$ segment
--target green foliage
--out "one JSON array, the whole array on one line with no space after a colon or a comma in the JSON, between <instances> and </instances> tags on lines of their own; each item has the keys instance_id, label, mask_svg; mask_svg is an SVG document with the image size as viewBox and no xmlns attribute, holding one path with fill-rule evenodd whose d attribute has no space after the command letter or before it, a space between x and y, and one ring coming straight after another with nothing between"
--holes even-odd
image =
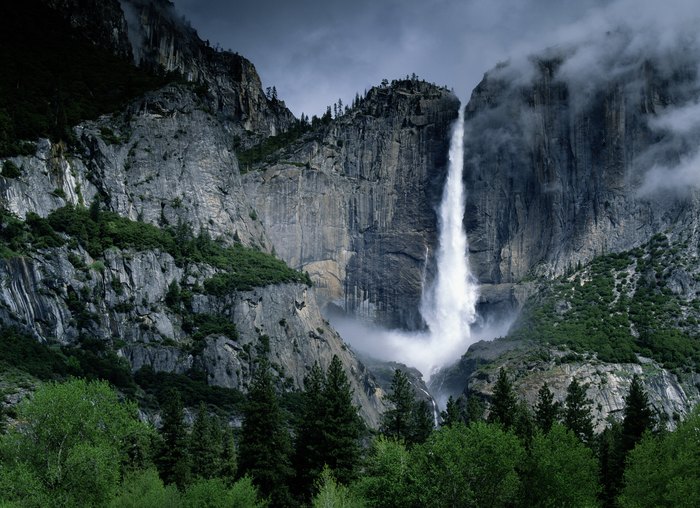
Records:
<instances>
[{"instance_id":1,"label":"green foliage","mask_svg":"<svg viewBox=\"0 0 700 508\"><path fill-rule=\"evenodd\" d=\"M221 254L210 260L214 266L228 271L215 275L204 282L204 289L211 294L221 296L234 291L246 291L257 287L286 282L293 282L304 283L310 286L311 282L308 274L291 269L282 261L277 259L269 254L237 244L228 248L219 247Z\"/></svg>"},{"instance_id":2,"label":"green foliage","mask_svg":"<svg viewBox=\"0 0 700 508\"><path fill-rule=\"evenodd\" d=\"M165 486L155 469L142 469L128 473L124 478L114 498L110 501L109 508L177 508L181 506L180 495L175 486Z\"/></svg>"},{"instance_id":3,"label":"green foliage","mask_svg":"<svg viewBox=\"0 0 700 508\"><path fill-rule=\"evenodd\" d=\"M680 249L671 247L665 235L657 235L644 246L628 252L603 256L596 259L588 266L568 277L543 283L540 294L528 303L510 334L512 338L545 343L568 348L576 352L595 352L600 360L607 362L637 362L636 354L656 359L667 368L694 368L700 365L700 340L695 324L698 320L700 309L684 297L672 293L668 284L671 267L682 266L684 262Z\"/></svg>"},{"instance_id":4,"label":"green foliage","mask_svg":"<svg viewBox=\"0 0 700 508\"><path fill-rule=\"evenodd\" d=\"M535 422L537 426L543 433L547 434L551 429L553 424L558 421L560 407L559 403L554 401L553 394L549 388L548 384L545 382L538 392L538 400L535 409Z\"/></svg>"},{"instance_id":5,"label":"green foliage","mask_svg":"<svg viewBox=\"0 0 700 508\"><path fill-rule=\"evenodd\" d=\"M146 393L154 398L160 406L166 403L171 391L176 391L186 406L195 407L201 402L227 411L240 411L244 404L245 398L241 392L237 390L208 385L204 374L197 371L191 371L186 374L180 374L154 371L149 367L144 367L135 373L134 380Z\"/></svg>"},{"instance_id":6,"label":"green foliage","mask_svg":"<svg viewBox=\"0 0 700 508\"><path fill-rule=\"evenodd\" d=\"M425 441L433 426L433 421L430 410L424 402L416 400L414 390L404 372L397 368L392 379L391 391L387 398L393 406L382 415L381 430L385 436L401 440L409 446Z\"/></svg>"},{"instance_id":7,"label":"green foliage","mask_svg":"<svg viewBox=\"0 0 700 508\"><path fill-rule=\"evenodd\" d=\"M90 42L79 30L72 28L66 19L37 0L26 0L8 9L0 19L0 66L5 70L0 77L0 156L31 152L31 148L19 140L32 139L43 136L58 140L72 140L70 127L82 120L94 118L117 109L143 92L160 87L173 78L152 75Z\"/></svg>"},{"instance_id":8,"label":"green foliage","mask_svg":"<svg viewBox=\"0 0 700 508\"><path fill-rule=\"evenodd\" d=\"M426 443L417 447L411 454L415 470L417 505L427 507L458 506L462 507L505 506L513 504L518 498L521 483L516 470L524 458L524 451L518 439L514 434L504 431L500 426L481 423L476 423L466 427L461 424L440 429L432 434Z\"/></svg>"},{"instance_id":9,"label":"green foliage","mask_svg":"<svg viewBox=\"0 0 700 508\"><path fill-rule=\"evenodd\" d=\"M690 507L696 505L700 495L700 418L700 407L696 407L686 420L679 424L675 432L654 436L648 433L629 454L627 467L624 476L624 487L618 503L622 508L661 507Z\"/></svg>"},{"instance_id":10,"label":"green foliage","mask_svg":"<svg viewBox=\"0 0 700 508\"><path fill-rule=\"evenodd\" d=\"M490 423L499 423L506 430L512 428L515 422L516 408L516 398L510 381L505 370L501 368L496 382L494 386L493 395L491 402L489 417L488 419Z\"/></svg>"},{"instance_id":11,"label":"green foliage","mask_svg":"<svg viewBox=\"0 0 700 508\"><path fill-rule=\"evenodd\" d=\"M204 480L200 480L188 487L182 497L183 506L188 507L227 508L263 508L267 504L258 500L258 493L250 478L246 476L242 478L229 488L222 479L218 478Z\"/></svg>"},{"instance_id":12,"label":"green foliage","mask_svg":"<svg viewBox=\"0 0 700 508\"><path fill-rule=\"evenodd\" d=\"M178 392L171 390L162 408L161 425L159 432L162 438L162 442L156 460L161 477L166 484L176 484L181 490L189 483L191 475L191 458L187 448L188 440L187 428L184 419L184 408Z\"/></svg>"},{"instance_id":13,"label":"green foliage","mask_svg":"<svg viewBox=\"0 0 700 508\"><path fill-rule=\"evenodd\" d=\"M446 409L442 411L440 415L442 420L442 426L450 426L454 425L458 423L465 423L466 418L464 417L463 413L456 400L450 395L446 404Z\"/></svg>"},{"instance_id":14,"label":"green foliage","mask_svg":"<svg viewBox=\"0 0 700 508\"><path fill-rule=\"evenodd\" d=\"M318 478L324 466L330 467L340 483L346 484L355 478L360 456L359 439L363 425L352 402L352 391L340 359L334 354L326 375L318 365L314 365L305 380L300 416L296 430L295 454L293 460L297 474L295 485L298 495L304 500L308 499L312 485Z\"/></svg>"},{"instance_id":15,"label":"green foliage","mask_svg":"<svg viewBox=\"0 0 700 508\"><path fill-rule=\"evenodd\" d=\"M225 431L218 417L209 415L205 404L200 403L198 411L192 427L188 442L189 455L194 476L204 479L210 479L224 476L225 441L224 436Z\"/></svg>"},{"instance_id":16,"label":"green foliage","mask_svg":"<svg viewBox=\"0 0 700 508\"><path fill-rule=\"evenodd\" d=\"M263 360L257 368L250 388L241 430L239 448L239 464L241 473L250 475L254 483L265 497L269 496L276 507L292 505L287 483L293 472L290 463L291 447L287 430L279 407L267 361Z\"/></svg>"},{"instance_id":17,"label":"green foliage","mask_svg":"<svg viewBox=\"0 0 700 508\"><path fill-rule=\"evenodd\" d=\"M117 356L114 352L103 350L101 343L88 347L88 341L84 340L80 347L54 346L42 343L14 328L0 327L0 336L3 346L0 350L0 367L18 369L42 380L59 380L71 376L81 377L91 380L103 379L108 381L125 393L133 395L137 389L132 377L129 365L124 358Z\"/></svg>"},{"instance_id":18,"label":"green foliage","mask_svg":"<svg viewBox=\"0 0 700 508\"><path fill-rule=\"evenodd\" d=\"M237 156L241 172L244 173L250 171L254 165L264 161L274 153L283 148L289 145L301 137L310 128L306 124L299 122L286 131L275 136L270 136L258 144L244 151L237 152Z\"/></svg>"},{"instance_id":19,"label":"green foliage","mask_svg":"<svg viewBox=\"0 0 700 508\"><path fill-rule=\"evenodd\" d=\"M21 485L39 487L39 492L45 492L50 496L49 505L104 505L116 491L121 472L131 466L134 455L142 455L150 440L149 430L138 420L135 404L120 402L116 393L103 381L72 380L61 384L49 383L39 388L31 400L23 401L17 409L17 424L0 440L0 455L4 461L5 479L8 475L22 480ZM16 493L14 499L21 502L26 497L30 502L35 493L26 491ZM134 447L142 451L134 453Z\"/></svg>"},{"instance_id":20,"label":"green foliage","mask_svg":"<svg viewBox=\"0 0 700 508\"><path fill-rule=\"evenodd\" d=\"M374 442L365 466L365 472L353 488L367 501L367 506L375 508L400 508L411 506L413 494L412 487L411 457L403 444L395 440L380 435Z\"/></svg>"},{"instance_id":21,"label":"green foliage","mask_svg":"<svg viewBox=\"0 0 700 508\"><path fill-rule=\"evenodd\" d=\"M331 471L328 467L324 467L317 484L317 492L313 499L311 504L312 508L360 508L364 507L364 503L360 500L354 497L344 485L337 483Z\"/></svg>"},{"instance_id":22,"label":"green foliage","mask_svg":"<svg viewBox=\"0 0 700 508\"><path fill-rule=\"evenodd\" d=\"M576 436L559 424L554 424L548 433L537 432L533 438L526 463L523 485L524 506L541 507L569 507L596 506L599 487L597 477L597 463L591 450L582 444Z\"/></svg>"},{"instance_id":23,"label":"green foliage","mask_svg":"<svg viewBox=\"0 0 700 508\"><path fill-rule=\"evenodd\" d=\"M565 401L565 408L563 414L563 423L565 427L574 433L583 443L592 444L593 438L593 427L591 409L591 402L586 395L586 388L578 383L577 379L573 379L567 389L567 395Z\"/></svg>"},{"instance_id":24,"label":"green foliage","mask_svg":"<svg viewBox=\"0 0 700 508\"><path fill-rule=\"evenodd\" d=\"M0 173L3 177L8 178L17 178L21 176L21 170L14 162L10 160L5 160L2 165L2 170Z\"/></svg>"}]
</instances>

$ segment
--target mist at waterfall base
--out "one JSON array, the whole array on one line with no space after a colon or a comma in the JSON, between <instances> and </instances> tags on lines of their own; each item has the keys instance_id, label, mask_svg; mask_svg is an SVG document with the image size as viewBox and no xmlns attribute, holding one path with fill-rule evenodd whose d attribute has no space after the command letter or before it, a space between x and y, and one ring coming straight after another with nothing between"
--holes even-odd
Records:
<instances>
[{"instance_id":1,"label":"mist at waterfall base","mask_svg":"<svg viewBox=\"0 0 700 508\"><path fill-rule=\"evenodd\" d=\"M334 318L333 325L350 345L360 352L381 360L399 362L418 369L427 381L436 370L453 363L461 357L472 343L483 337L472 336L470 328L476 320L476 306L478 294L478 285L469 270L467 237L463 227L464 193L462 178L464 129L462 108L453 126L449 152L449 167L439 211L439 241L437 255L437 273L434 281L428 284L424 281L421 314L428 328L424 331L409 332L398 330L389 330L348 318Z\"/></svg>"}]
</instances>

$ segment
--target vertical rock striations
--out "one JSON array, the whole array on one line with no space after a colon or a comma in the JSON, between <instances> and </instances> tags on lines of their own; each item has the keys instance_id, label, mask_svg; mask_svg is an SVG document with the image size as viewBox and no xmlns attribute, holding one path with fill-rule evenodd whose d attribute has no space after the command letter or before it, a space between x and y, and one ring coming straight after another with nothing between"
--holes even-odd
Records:
<instances>
[{"instance_id":1,"label":"vertical rock striations","mask_svg":"<svg viewBox=\"0 0 700 508\"><path fill-rule=\"evenodd\" d=\"M659 62L648 61L628 66L623 73L610 72L610 77L601 81L592 76L589 90L566 74L567 54L531 60L525 77L505 64L488 73L474 91L466 109L465 179L468 191L465 215L473 269L482 284L518 283L528 276L556 276L603 253L625 250L644 242L654 234L676 224L695 209L692 199L674 193L642 193L648 169L659 163L674 165L680 152L660 151L670 136L649 126L655 117L671 107L685 104L695 96L694 70L682 62L672 68Z\"/></svg>"},{"instance_id":2,"label":"vertical rock striations","mask_svg":"<svg viewBox=\"0 0 700 508\"><path fill-rule=\"evenodd\" d=\"M450 91L416 80L405 80L372 89L357 106L320 131L316 130L291 146L275 154L275 161L262 164L243 176L247 195L251 197L277 254L291 265L308 271L317 285L324 304L332 303L351 313L391 326L415 329L423 325L418 311L426 262L436 241L436 208L439 202L446 169L450 125L457 115L458 100Z\"/></svg>"}]
</instances>

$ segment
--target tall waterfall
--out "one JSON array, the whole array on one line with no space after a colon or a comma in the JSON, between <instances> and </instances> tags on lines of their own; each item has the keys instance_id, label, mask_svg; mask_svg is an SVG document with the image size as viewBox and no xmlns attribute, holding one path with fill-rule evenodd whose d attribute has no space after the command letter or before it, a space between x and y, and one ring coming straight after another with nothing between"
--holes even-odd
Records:
<instances>
[{"instance_id":1,"label":"tall waterfall","mask_svg":"<svg viewBox=\"0 0 700 508\"><path fill-rule=\"evenodd\" d=\"M467 238L463 225L463 220L465 205L465 196L462 176L464 155L463 146L464 130L463 111L461 107L458 118L453 125L449 153L449 168L439 212L439 242L437 256L437 275L432 285L424 290L421 312L429 328L429 343L431 350L428 354L435 361L430 370L443 365L457 358L465 352L470 343L470 326L476 319L477 286L469 271ZM428 377L432 372L424 372Z\"/></svg>"},{"instance_id":2,"label":"tall waterfall","mask_svg":"<svg viewBox=\"0 0 700 508\"><path fill-rule=\"evenodd\" d=\"M373 328L355 322L338 320L333 323L343 337L360 350L380 359L401 362L419 369L427 380L436 369L453 363L465 352L471 343L470 328L476 317L477 286L469 271L467 238L463 226L464 207L465 203L462 177L463 167L463 140L464 134L463 115L462 110L453 126L450 145L448 171L439 212L439 242L437 254L437 275L431 283L424 282L421 312L429 331L411 332Z\"/></svg>"}]
</instances>

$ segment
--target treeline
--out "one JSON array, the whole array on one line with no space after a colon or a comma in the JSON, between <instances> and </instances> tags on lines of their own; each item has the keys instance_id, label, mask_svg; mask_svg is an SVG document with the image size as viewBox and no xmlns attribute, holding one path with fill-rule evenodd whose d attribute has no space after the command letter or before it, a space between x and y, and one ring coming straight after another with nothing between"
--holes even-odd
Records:
<instances>
[{"instance_id":1,"label":"treeline","mask_svg":"<svg viewBox=\"0 0 700 508\"><path fill-rule=\"evenodd\" d=\"M177 392L170 393L163 405L158 431L138 420L136 404L122 401L106 382L77 380L46 384L18 406L9 419L4 417L0 448L0 500L8 506L214 506L415 507L476 506L692 506L700 492L700 412L696 410L672 433L654 427L654 419L638 377L633 379L621 422L595 436L585 388L573 380L563 406L556 403L546 384L540 390L538 402L532 411L516 398L507 375L501 370L486 419L483 406L461 407L452 399L443 415L440 429L432 429L432 415L423 401L418 400L404 373L396 371L389 396L390 408L383 417L379 433L373 436L364 428L352 403L352 393L340 360L335 356L326 371L315 365L308 373L296 413L290 414L280 407L268 361L259 361L244 407L241 428L234 433L229 422L211 414L203 404L189 418Z\"/></svg>"}]
</instances>

